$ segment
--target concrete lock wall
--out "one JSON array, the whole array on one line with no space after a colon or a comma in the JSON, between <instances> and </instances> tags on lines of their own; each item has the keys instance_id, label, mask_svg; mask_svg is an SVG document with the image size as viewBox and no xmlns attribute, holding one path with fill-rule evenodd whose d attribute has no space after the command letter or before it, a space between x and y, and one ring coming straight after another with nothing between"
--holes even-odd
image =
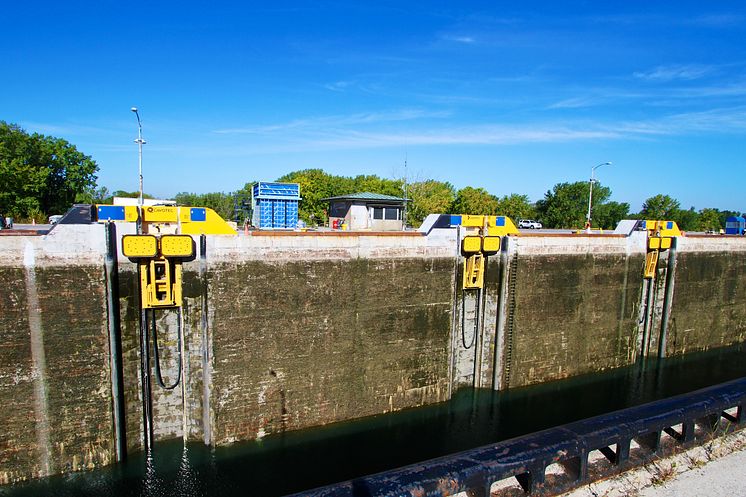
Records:
<instances>
[{"instance_id":1,"label":"concrete lock wall","mask_svg":"<svg viewBox=\"0 0 746 497\"><path fill-rule=\"evenodd\" d=\"M220 444L253 439L270 434L447 400L450 394L448 365L455 254L453 235L426 237L415 234L301 234L269 232L247 237L208 237L204 252L184 265L183 348L184 389L165 390L153 385L153 423L155 439L178 437ZM137 282L134 264L120 261L120 297L124 358L128 443L131 449L142 446L142 404L139 379L139 313L136 296ZM167 384L178 378L177 318L174 311L158 311L157 328L162 370Z\"/></svg>"},{"instance_id":2,"label":"concrete lock wall","mask_svg":"<svg viewBox=\"0 0 746 497\"><path fill-rule=\"evenodd\" d=\"M0 406L0 484L24 479L91 468L112 463L113 447L106 303L103 281L103 238L98 227L71 227L67 232L54 232L46 237L0 237Z\"/></svg>"},{"instance_id":3,"label":"concrete lock wall","mask_svg":"<svg viewBox=\"0 0 746 497\"><path fill-rule=\"evenodd\" d=\"M184 264L182 339L178 339L178 316L173 310L157 311L156 325L162 371L166 383L182 380L174 390L159 388L151 372L154 440L178 437L221 444L443 401L460 387L513 388L631 364L640 357L679 354L737 343L746 340L745 268L746 239L729 237L680 237L673 249L662 253L654 280L642 279L647 244L644 232L628 236L560 236L537 234L506 237L500 253L487 259L484 290L462 290L463 258L458 254L460 231L435 229L427 236L409 233L257 233L250 236L206 237L204 247L196 237L197 256ZM138 284L135 264L119 256L117 287L107 291L105 226L60 225L45 236L0 236L0 396L0 483L101 466L116 461L114 378L109 323L118 324L121 335L123 421L127 450L141 450L144 430L141 395ZM134 229L120 224L119 236Z\"/></svg>"}]
</instances>

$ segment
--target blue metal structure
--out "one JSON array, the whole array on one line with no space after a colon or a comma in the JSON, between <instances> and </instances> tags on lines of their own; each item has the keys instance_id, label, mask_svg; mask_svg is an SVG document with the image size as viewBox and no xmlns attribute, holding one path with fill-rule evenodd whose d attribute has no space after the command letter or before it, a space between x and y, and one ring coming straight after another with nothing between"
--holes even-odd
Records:
<instances>
[{"instance_id":1,"label":"blue metal structure","mask_svg":"<svg viewBox=\"0 0 746 497\"><path fill-rule=\"evenodd\" d=\"M725 234L743 235L746 228L746 218L738 216L731 216L726 219L726 223Z\"/></svg>"},{"instance_id":2,"label":"blue metal structure","mask_svg":"<svg viewBox=\"0 0 746 497\"><path fill-rule=\"evenodd\" d=\"M296 227L298 220L298 206L301 199L299 184L291 183L258 182L253 185L252 192L252 203L253 209L252 224L261 229L292 229Z\"/></svg>"}]
</instances>

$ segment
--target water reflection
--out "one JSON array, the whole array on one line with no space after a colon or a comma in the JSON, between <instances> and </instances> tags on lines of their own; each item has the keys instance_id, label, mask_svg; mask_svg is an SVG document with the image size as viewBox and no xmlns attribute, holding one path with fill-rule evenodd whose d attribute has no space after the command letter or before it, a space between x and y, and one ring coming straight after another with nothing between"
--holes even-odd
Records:
<instances>
[{"instance_id":1,"label":"water reflection","mask_svg":"<svg viewBox=\"0 0 746 497\"><path fill-rule=\"evenodd\" d=\"M153 453L133 453L126 463L91 472L51 478L21 485L0 487L0 496L12 497L46 495L75 496L217 496L248 495L267 496L282 495L411 463L517 436L560 424L700 388L746 375L745 347L741 346L648 363L597 374L499 393L488 390L463 390L456 393L451 401L437 405L264 438L261 442L236 444L229 447L211 448L198 443L190 444L174 441L156 444Z\"/></svg>"}]
</instances>

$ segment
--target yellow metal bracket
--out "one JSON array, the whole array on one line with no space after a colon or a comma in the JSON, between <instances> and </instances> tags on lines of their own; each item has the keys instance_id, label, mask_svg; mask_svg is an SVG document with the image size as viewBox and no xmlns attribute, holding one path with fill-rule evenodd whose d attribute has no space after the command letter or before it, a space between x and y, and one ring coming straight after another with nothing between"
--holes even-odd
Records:
<instances>
[{"instance_id":1,"label":"yellow metal bracket","mask_svg":"<svg viewBox=\"0 0 746 497\"><path fill-rule=\"evenodd\" d=\"M484 287L484 270L486 257L497 254L500 250L502 237L512 234L519 234L518 230L510 218L503 216L471 215L450 215L450 226L460 226L467 229L467 234L463 237L461 245L461 252L464 257L463 284L463 289L479 289Z\"/></svg>"},{"instance_id":2,"label":"yellow metal bracket","mask_svg":"<svg viewBox=\"0 0 746 497\"><path fill-rule=\"evenodd\" d=\"M163 235L159 237L151 235L125 235L122 239L122 253L129 258L136 260L140 279L141 307L145 309L152 308L182 307L182 260L194 256L194 243L190 235Z\"/></svg>"},{"instance_id":3,"label":"yellow metal bracket","mask_svg":"<svg viewBox=\"0 0 746 497\"><path fill-rule=\"evenodd\" d=\"M644 277L648 279L654 278L660 253L671 248L674 237L683 236L676 223L672 221L645 220L641 222L641 227L646 230L648 235L646 260L644 271Z\"/></svg>"},{"instance_id":4,"label":"yellow metal bracket","mask_svg":"<svg viewBox=\"0 0 746 497\"><path fill-rule=\"evenodd\" d=\"M463 282L463 289L481 289L484 285L484 277L485 257L480 253L476 253L464 259Z\"/></svg>"}]
</instances>

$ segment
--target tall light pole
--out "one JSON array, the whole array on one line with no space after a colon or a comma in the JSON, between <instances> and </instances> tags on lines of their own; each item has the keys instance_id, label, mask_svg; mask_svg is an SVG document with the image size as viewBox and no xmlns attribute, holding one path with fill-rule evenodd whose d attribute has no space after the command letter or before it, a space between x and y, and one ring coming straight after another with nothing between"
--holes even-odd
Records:
<instances>
[{"instance_id":1,"label":"tall light pole","mask_svg":"<svg viewBox=\"0 0 746 497\"><path fill-rule=\"evenodd\" d=\"M589 233L591 229L591 217L592 199L592 195L593 185L595 181L594 177L595 171L598 168L605 165L611 165L611 162L605 162L592 167L592 171L589 186L589 198L587 215L586 228Z\"/></svg>"},{"instance_id":2,"label":"tall light pole","mask_svg":"<svg viewBox=\"0 0 746 497\"><path fill-rule=\"evenodd\" d=\"M138 165L139 175L139 191L138 204L141 208L143 204L143 185L142 162L142 147L146 142L142 137L142 129L141 120L138 111L137 107L132 107L131 110L136 115L138 124L138 138L133 141L138 144L139 152L139 161Z\"/></svg>"}]
</instances>

